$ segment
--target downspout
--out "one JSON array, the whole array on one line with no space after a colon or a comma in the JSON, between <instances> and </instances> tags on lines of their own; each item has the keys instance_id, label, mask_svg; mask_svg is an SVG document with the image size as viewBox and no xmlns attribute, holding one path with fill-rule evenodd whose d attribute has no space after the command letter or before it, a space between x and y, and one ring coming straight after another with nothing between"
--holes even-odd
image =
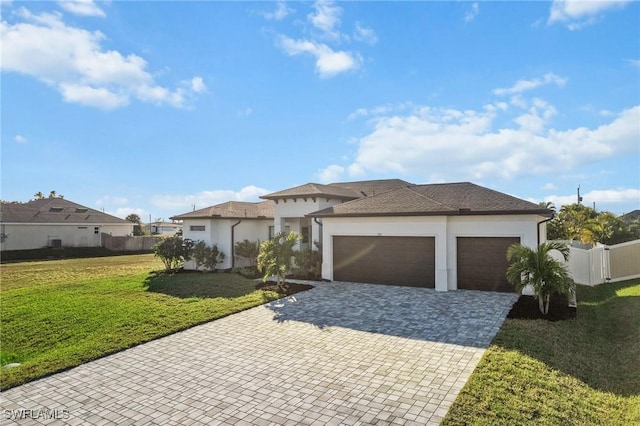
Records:
<instances>
[{"instance_id":1,"label":"downspout","mask_svg":"<svg viewBox=\"0 0 640 426\"><path fill-rule=\"evenodd\" d=\"M555 214L553 212L551 216L551 217L547 219L541 221L537 223L537 244L539 247L541 243L540 240L540 225L544 223L548 222L554 219Z\"/></svg>"},{"instance_id":2,"label":"downspout","mask_svg":"<svg viewBox=\"0 0 640 426\"><path fill-rule=\"evenodd\" d=\"M243 220L238 220L238 222L237 222L231 226L231 253L232 265L231 263L232 270L235 266L235 256L234 252L235 236L234 231L235 233L235 227L240 224Z\"/></svg>"},{"instance_id":3,"label":"downspout","mask_svg":"<svg viewBox=\"0 0 640 426\"><path fill-rule=\"evenodd\" d=\"M319 222L317 217L314 217L314 221L318 226L319 224L320 232L320 241L317 242L322 245L322 229L323 225L322 222Z\"/></svg>"}]
</instances>

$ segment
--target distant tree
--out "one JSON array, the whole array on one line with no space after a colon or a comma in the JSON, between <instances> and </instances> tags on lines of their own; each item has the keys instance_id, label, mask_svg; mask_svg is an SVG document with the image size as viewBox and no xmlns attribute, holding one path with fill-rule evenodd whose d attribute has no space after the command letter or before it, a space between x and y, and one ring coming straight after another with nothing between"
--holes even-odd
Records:
<instances>
[{"instance_id":1,"label":"distant tree","mask_svg":"<svg viewBox=\"0 0 640 426\"><path fill-rule=\"evenodd\" d=\"M544 202L539 202L539 204L538 204L540 207L552 210L555 212L556 210L556 208L553 202L549 201L542 201Z\"/></svg>"},{"instance_id":2,"label":"distant tree","mask_svg":"<svg viewBox=\"0 0 640 426\"><path fill-rule=\"evenodd\" d=\"M144 226L139 215L135 213L131 213L124 219L130 222L134 223L133 236L141 236L150 235L150 231Z\"/></svg>"},{"instance_id":3,"label":"distant tree","mask_svg":"<svg viewBox=\"0 0 640 426\"><path fill-rule=\"evenodd\" d=\"M56 192L57 191L53 190L51 192L50 190L49 198L56 198L57 196Z\"/></svg>"},{"instance_id":4,"label":"distant tree","mask_svg":"<svg viewBox=\"0 0 640 426\"><path fill-rule=\"evenodd\" d=\"M40 191L35 194L34 195L34 199L38 200L43 199L45 198L44 194Z\"/></svg>"}]
</instances>

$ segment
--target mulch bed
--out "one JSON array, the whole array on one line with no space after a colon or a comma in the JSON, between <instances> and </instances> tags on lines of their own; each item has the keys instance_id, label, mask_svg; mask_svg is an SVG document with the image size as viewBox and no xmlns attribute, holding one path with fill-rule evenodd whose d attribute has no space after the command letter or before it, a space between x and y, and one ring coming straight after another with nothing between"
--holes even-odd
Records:
<instances>
[{"instance_id":1,"label":"mulch bed","mask_svg":"<svg viewBox=\"0 0 640 426\"><path fill-rule=\"evenodd\" d=\"M515 319L542 319L550 321L558 321L572 319L576 318L576 307L568 307L567 299L564 297L553 296L550 301L549 307L549 311L547 315L542 314L539 309L538 299L533 296L522 295L513 306L507 317Z\"/></svg>"},{"instance_id":2,"label":"mulch bed","mask_svg":"<svg viewBox=\"0 0 640 426\"><path fill-rule=\"evenodd\" d=\"M273 291L278 293L284 296L288 296L296 293L312 289L314 287L306 284L290 283L286 283L287 287L287 291L283 292L278 288L275 282L267 282L265 283L261 282L256 285L256 289L260 289L266 291Z\"/></svg>"}]
</instances>

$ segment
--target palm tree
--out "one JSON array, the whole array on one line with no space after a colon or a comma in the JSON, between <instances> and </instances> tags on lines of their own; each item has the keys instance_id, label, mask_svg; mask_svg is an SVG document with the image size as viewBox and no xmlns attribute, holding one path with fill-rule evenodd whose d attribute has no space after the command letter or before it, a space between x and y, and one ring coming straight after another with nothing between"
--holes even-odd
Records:
<instances>
[{"instance_id":1,"label":"palm tree","mask_svg":"<svg viewBox=\"0 0 640 426\"><path fill-rule=\"evenodd\" d=\"M277 286L281 292L285 292L287 286L285 282L286 275L291 266L291 259L294 254L294 246L302 237L294 232L289 232L281 231L270 240L263 242L260 247L257 259L258 267L263 273L263 282L265 282L272 276L276 276L277 280Z\"/></svg>"},{"instance_id":2,"label":"palm tree","mask_svg":"<svg viewBox=\"0 0 640 426\"><path fill-rule=\"evenodd\" d=\"M507 259L512 263L507 272L507 279L515 288L520 295L526 286L531 285L538 300L540 310L544 315L548 314L550 297L555 293L565 296L575 294L575 285L565 265L551 256L550 252L556 250L562 255L564 262L568 261L570 249L566 244L553 241L540 244L536 250L518 243L510 246L507 251Z\"/></svg>"},{"instance_id":3,"label":"palm tree","mask_svg":"<svg viewBox=\"0 0 640 426\"><path fill-rule=\"evenodd\" d=\"M43 199L45 198L43 193L40 191L35 194L34 193L34 198L37 200Z\"/></svg>"}]
</instances>

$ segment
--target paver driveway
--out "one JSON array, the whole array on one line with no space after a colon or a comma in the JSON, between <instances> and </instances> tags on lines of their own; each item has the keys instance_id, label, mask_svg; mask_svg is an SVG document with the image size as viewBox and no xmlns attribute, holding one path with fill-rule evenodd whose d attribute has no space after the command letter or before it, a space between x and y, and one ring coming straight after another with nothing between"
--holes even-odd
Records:
<instances>
[{"instance_id":1,"label":"paver driveway","mask_svg":"<svg viewBox=\"0 0 640 426\"><path fill-rule=\"evenodd\" d=\"M345 283L318 283L314 289L169 336L3 392L0 405L4 418L28 414L44 424L45 409L58 418L54 424L158 424L175 425L198 424L235 424L239 425L298 424L438 424L471 373L517 298L515 294L460 291L441 293L428 289ZM37 423L30 419L19 423Z\"/></svg>"}]
</instances>

